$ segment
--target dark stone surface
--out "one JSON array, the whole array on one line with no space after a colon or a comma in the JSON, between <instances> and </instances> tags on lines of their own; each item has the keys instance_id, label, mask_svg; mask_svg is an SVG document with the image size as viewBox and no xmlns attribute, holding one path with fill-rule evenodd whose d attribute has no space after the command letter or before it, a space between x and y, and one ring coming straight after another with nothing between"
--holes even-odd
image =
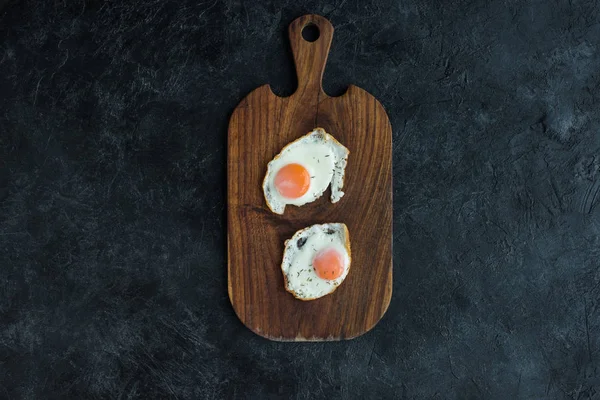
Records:
<instances>
[{"instance_id":1,"label":"dark stone surface","mask_svg":"<svg viewBox=\"0 0 600 400\"><path fill-rule=\"evenodd\" d=\"M598 3L593 1L355 1L322 2L297 0L261 5L248 1L10 1L0 14L0 397L16 399L68 398L329 399L600 399L600 131L600 68ZM285 31L292 19L310 11L330 17L336 31L324 83L329 94L339 94L352 82L378 97L389 112L394 131L394 296L387 314L373 331L353 341L332 343L274 343L255 336L238 321L228 301L226 286L225 161L227 117L244 95L262 83L271 83L276 93L290 95L296 83Z\"/></svg>"}]
</instances>

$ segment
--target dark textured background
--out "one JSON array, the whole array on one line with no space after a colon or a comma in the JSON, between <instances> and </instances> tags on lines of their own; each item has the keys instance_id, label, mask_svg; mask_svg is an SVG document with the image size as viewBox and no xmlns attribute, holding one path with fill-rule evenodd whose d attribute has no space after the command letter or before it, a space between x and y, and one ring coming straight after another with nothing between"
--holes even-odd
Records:
<instances>
[{"instance_id":1,"label":"dark textured background","mask_svg":"<svg viewBox=\"0 0 600 400\"><path fill-rule=\"evenodd\" d=\"M266 6L253 1L21 1L9 1L0 13L0 398L27 399L239 398L328 399L600 399L600 112L600 21L597 1L346 1L328 2L289 0ZM287 96L295 90L295 77L285 32L291 20L310 11L329 17L336 29L324 83L327 93L341 94L349 82L361 86L379 98L388 111L394 131L394 293L390 309L374 330L353 341L330 343L274 343L254 335L237 320L227 298L226 279L225 157L228 116L244 95L265 82L278 94Z\"/></svg>"}]
</instances>

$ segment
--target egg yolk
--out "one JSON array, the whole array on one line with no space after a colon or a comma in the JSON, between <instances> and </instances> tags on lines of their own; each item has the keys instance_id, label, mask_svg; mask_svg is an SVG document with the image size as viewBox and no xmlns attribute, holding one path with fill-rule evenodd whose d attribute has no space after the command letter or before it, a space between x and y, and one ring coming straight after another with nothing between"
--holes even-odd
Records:
<instances>
[{"instance_id":1,"label":"egg yolk","mask_svg":"<svg viewBox=\"0 0 600 400\"><path fill-rule=\"evenodd\" d=\"M310 184L310 174L301 164L288 164L281 168L276 174L274 184L279 193L286 198L298 198L304 195L308 191Z\"/></svg>"},{"instance_id":2,"label":"egg yolk","mask_svg":"<svg viewBox=\"0 0 600 400\"><path fill-rule=\"evenodd\" d=\"M327 280L333 280L342 276L344 269L344 263L343 256L336 249L329 248L321 251L315 256L312 263L316 273L321 278Z\"/></svg>"}]
</instances>

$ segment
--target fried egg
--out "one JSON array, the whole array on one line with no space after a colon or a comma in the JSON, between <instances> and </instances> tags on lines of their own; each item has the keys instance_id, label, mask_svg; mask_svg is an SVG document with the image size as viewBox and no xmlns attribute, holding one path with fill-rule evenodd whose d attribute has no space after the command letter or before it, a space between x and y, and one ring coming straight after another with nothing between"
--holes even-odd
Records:
<instances>
[{"instance_id":1,"label":"fried egg","mask_svg":"<svg viewBox=\"0 0 600 400\"><path fill-rule=\"evenodd\" d=\"M286 241L281 268L283 273L286 290L301 300L313 300L334 292L347 276L350 268L351 259L349 233L345 223L327 223L310 226L295 233L292 238Z\"/></svg>"},{"instance_id":2,"label":"fried egg","mask_svg":"<svg viewBox=\"0 0 600 400\"><path fill-rule=\"evenodd\" d=\"M264 196L271 211L277 214L284 214L285 206L289 204L299 206L312 202L321 197L331 183L331 203L337 203L344 194L342 189L349 150L321 128L316 129L285 146L275 158L268 163L267 170L263 183Z\"/></svg>"}]
</instances>

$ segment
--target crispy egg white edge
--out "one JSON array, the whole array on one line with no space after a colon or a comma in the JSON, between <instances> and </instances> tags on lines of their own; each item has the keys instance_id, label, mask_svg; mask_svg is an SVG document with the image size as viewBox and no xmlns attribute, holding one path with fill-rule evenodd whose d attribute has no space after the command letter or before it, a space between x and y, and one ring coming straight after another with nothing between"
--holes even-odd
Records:
<instances>
[{"instance_id":1,"label":"crispy egg white edge","mask_svg":"<svg viewBox=\"0 0 600 400\"><path fill-rule=\"evenodd\" d=\"M351 249L348 229L346 225L342 223L327 223L325 224L316 224L298 231L290 239L286 240L283 259L281 267L284 277L285 289L298 299L303 301L314 300L334 292L340 286L347 276L349 272L351 264ZM292 265L297 255L303 251L297 245L299 240L303 239L307 239L304 245L308 245L308 239L315 234L321 232L325 232L330 229L334 230L341 246L334 246L344 251L345 259L346 263L344 271L341 277L330 281L319 278L312 268L307 268L305 276L322 282L328 282L327 291L321 292L316 296L308 297L313 293L299 293L293 286L294 277L289 275L289 269ZM318 248L313 251L315 254L323 248L330 244L325 242L325 246Z\"/></svg>"},{"instance_id":2,"label":"crispy egg white edge","mask_svg":"<svg viewBox=\"0 0 600 400\"><path fill-rule=\"evenodd\" d=\"M263 181L263 191L266 202L271 211L277 214L283 214L287 204L291 204L299 206L319 199L331 183L331 203L337 203L344 195L343 189L345 171L349 150L322 128L316 128L316 129L288 144L267 164L267 171ZM273 184L276 171L275 167L288 153L302 143L307 143L311 144L318 143L325 143L329 151L329 154L334 156L330 166L332 172L331 177L322 188L315 192L311 189L302 197L293 201L286 199L278 193ZM307 167L306 163L298 159L298 162ZM308 171L312 174L315 171Z\"/></svg>"}]
</instances>

